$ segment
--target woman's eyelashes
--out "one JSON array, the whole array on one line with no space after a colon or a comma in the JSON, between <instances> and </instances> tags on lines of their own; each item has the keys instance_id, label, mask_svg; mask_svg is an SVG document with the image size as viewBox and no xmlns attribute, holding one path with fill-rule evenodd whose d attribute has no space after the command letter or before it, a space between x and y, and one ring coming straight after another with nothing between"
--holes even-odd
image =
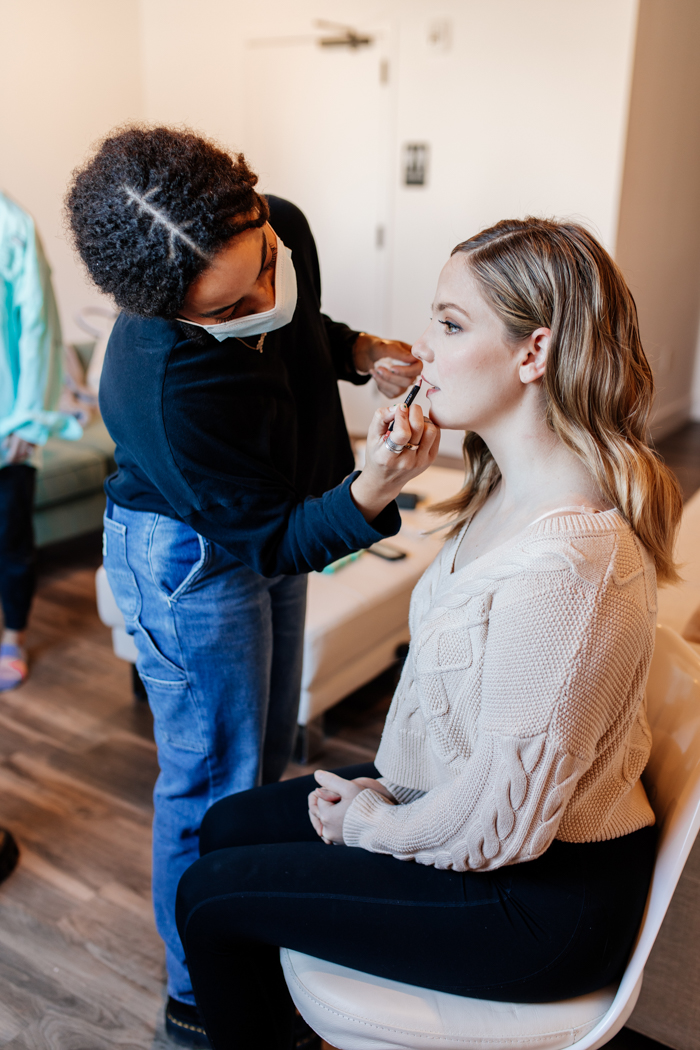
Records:
<instances>
[{"instance_id":1,"label":"woman's eyelashes","mask_svg":"<svg viewBox=\"0 0 700 1050\"><path fill-rule=\"evenodd\" d=\"M440 320L439 323L444 326L445 330L448 335L450 335L463 330L458 324L448 320Z\"/></svg>"},{"instance_id":2,"label":"woman's eyelashes","mask_svg":"<svg viewBox=\"0 0 700 1050\"><path fill-rule=\"evenodd\" d=\"M221 317L216 320L216 323L225 323L234 319L236 315L236 312L240 304L240 300L239 303L236 303L228 315Z\"/></svg>"},{"instance_id":3,"label":"woman's eyelashes","mask_svg":"<svg viewBox=\"0 0 700 1050\"><path fill-rule=\"evenodd\" d=\"M271 256L269 261L266 265L263 272L266 272L274 268L276 264L278 250L275 246L271 251Z\"/></svg>"},{"instance_id":4,"label":"woman's eyelashes","mask_svg":"<svg viewBox=\"0 0 700 1050\"><path fill-rule=\"evenodd\" d=\"M236 303L228 314L228 315L218 318L216 323L225 323L234 319L235 318L240 307L244 300L242 299ZM275 247L271 249L271 257L264 267L262 273L266 273L274 268L276 264L278 249Z\"/></svg>"}]
</instances>

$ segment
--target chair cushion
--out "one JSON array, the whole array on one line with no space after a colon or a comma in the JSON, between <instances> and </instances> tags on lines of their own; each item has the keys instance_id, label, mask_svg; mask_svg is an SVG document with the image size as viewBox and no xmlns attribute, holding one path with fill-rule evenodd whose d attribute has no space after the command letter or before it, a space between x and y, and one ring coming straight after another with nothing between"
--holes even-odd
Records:
<instances>
[{"instance_id":1,"label":"chair cushion","mask_svg":"<svg viewBox=\"0 0 700 1050\"><path fill-rule=\"evenodd\" d=\"M516 1046L534 1050L541 1048L553 1050L570 1046L590 1032L610 1008L617 989L611 986L578 998L548 1004L523 1004L487 1001L434 991L374 976L287 949L281 948L281 962L291 995L302 1016L323 1039L342 1050L414 1050L487 1048L491 1050L512 1050Z\"/></svg>"},{"instance_id":2,"label":"chair cushion","mask_svg":"<svg viewBox=\"0 0 700 1050\"><path fill-rule=\"evenodd\" d=\"M38 548L68 540L100 530L105 507L105 494L99 491L64 502L55 503L35 510L33 516L35 543Z\"/></svg>"},{"instance_id":3,"label":"chair cushion","mask_svg":"<svg viewBox=\"0 0 700 1050\"><path fill-rule=\"evenodd\" d=\"M38 473L35 500L35 509L43 508L101 491L103 482L107 472L107 461L104 454L82 444L58 439L50 439L44 447L42 465Z\"/></svg>"},{"instance_id":4,"label":"chair cushion","mask_svg":"<svg viewBox=\"0 0 700 1050\"><path fill-rule=\"evenodd\" d=\"M116 468L114 457L115 444L100 418L85 428L82 437L76 441L68 441L55 438L49 440L43 448L41 467L38 472L35 501L35 509L41 509L102 491L104 478Z\"/></svg>"}]
</instances>

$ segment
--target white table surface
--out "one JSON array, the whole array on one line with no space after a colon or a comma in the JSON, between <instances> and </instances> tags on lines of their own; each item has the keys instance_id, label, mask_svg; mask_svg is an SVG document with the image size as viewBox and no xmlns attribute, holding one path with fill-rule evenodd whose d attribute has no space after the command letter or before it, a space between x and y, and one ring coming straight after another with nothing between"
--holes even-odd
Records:
<instances>
[{"instance_id":1,"label":"white table surface","mask_svg":"<svg viewBox=\"0 0 700 1050\"><path fill-rule=\"evenodd\" d=\"M366 551L333 574L311 573L309 580L300 720L303 724L388 667L394 659L397 645L408 640L408 608L413 588L442 547L444 533L425 535L444 520L428 512L429 506L456 493L462 485L462 471L432 466L407 486L407 490L425 496L414 511L402 510L402 530L386 542L406 552L406 559L388 562Z\"/></svg>"}]
</instances>

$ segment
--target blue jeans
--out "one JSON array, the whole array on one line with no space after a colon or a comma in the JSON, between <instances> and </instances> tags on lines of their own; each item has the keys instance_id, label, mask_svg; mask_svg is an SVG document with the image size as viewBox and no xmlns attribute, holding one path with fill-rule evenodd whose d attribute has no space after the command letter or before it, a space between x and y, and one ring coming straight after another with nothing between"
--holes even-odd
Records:
<instances>
[{"instance_id":1,"label":"blue jeans","mask_svg":"<svg viewBox=\"0 0 700 1050\"><path fill-rule=\"evenodd\" d=\"M104 562L111 589L139 652L137 668L146 688L153 716L160 771L154 791L153 860L152 884L156 925L166 947L169 994L184 1003L195 1003L175 919L175 897L180 876L199 857L198 834L206 810L227 795L279 780L290 757L294 741L301 678L307 577L283 576L267 580L242 564L233 556L182 523L159 514L128 510L110 503L104 523Z\"/></svg>"}]
</instances>

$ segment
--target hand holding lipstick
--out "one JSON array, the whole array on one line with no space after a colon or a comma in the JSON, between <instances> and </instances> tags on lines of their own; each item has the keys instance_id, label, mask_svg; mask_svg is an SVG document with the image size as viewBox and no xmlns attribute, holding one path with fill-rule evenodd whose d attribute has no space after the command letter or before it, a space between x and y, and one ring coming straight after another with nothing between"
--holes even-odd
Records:
<instances>
[{"instance_id":1,"label":"hand holding lipstick","mask_svg":"<svg viewBox=\"0 0 700 1050\"><path fill-rule=\"evenodd\" d=\"M389 502L395 498L408 482L421 473L435 460L439 446L439 429L423 413L420 405L403 403L397 406L379 409L375 414L368 433L364 469L351 485L350 492L356 505L368 522L372 521ZM387 443L388 438L398 449L398 455ZM393 423L393 431L389 431L389 423Z\"/></svg>"},{"instance_id":2,"label":"hand holding lipstick","mask_svg":"<svg viewBox=\"0 0 700 1050\"><path fill-rule=\"evenodd\" d=\"M417 383L412 387L404 401L404 406L409 407L416 398L421 388L423 378L421 374ZM394 425L394 420L389 425L388 430L389 432L393 431Z\"/></svg>"}]
</instances>

